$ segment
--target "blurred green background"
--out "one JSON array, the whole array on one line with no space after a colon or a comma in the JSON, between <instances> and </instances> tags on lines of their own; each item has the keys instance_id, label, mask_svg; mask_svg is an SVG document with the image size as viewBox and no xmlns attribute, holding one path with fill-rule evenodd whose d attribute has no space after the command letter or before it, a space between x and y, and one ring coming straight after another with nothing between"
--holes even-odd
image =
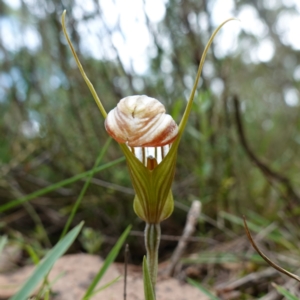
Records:
<instances>
[{"instance_id":1,"label":"blurred green background","mask_svg":"<svg viewBox=\"0 0 300 300\"><path fill-rule=\"evenodd\" d=\"M257 234L267 227L264 239L267 248L276 253L294 253L298 258L300 245L299 241L300 167L299 151L300 137L299 99L300 73L300 3L296 0L215 0L113 1L1 0L0 7L0 206L38 190L91 169L108 138L102 118L76 66L61 29L61 13L66 9L67 29L85 70L108 112L122 98L129 95L142 94L157 98L164 103L169 113L179 122L192 86L204 47L214 29L227 17L236 17L241 21L232 21L221 30L208 54L188 125L179 149L177 168L173 189L175 204L174 214L161 225L164 234L180 236L191 201L199 198L203 205L200 221L195 235L206 239L188 245L190 253L245 236L241 218L244 214ZM86 230L71 251L84 251L105 255L128 224L132 224L137 236L145 225L135 215L132 208L133 193L125 161L94 175L73 224L85 219ZM57 241L74 203L84 183L82 179L7 210L0 212L1 232L21 244L30 244L41 254ZM131 261L139 264L144 253L142 237L131 235ZM114 140L103 157L102 164L123 156ZM177 243L162 240L161 259L168 259ZM239 102L239 111L234 104L234 98Z\"/></svg>"}]
</instances>

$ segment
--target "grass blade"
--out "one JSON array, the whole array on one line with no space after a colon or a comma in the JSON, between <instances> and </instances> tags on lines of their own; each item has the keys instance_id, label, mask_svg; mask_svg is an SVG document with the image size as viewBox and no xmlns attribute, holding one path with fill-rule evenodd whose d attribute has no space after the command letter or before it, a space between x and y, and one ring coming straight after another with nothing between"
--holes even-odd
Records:
<instances>
[{"instance_id":1,"label":"grass blade","mask_svg":"<svg viewBox=\"0 0 300 300\"><path fill-rule=\"evenodd\" d=\"M36 265L40 262L40 260L37 254L34 250L32 246L31 248L31 245L25 245L25 249L29 255L33 263Z\"/></svg>"},{"instance_id":2,"label":"grass blade","mask_svg":"<svg viewBox=\"0 0 300 300\"><path fill-rule=\"evenodd\" d=\"M3 251L4 247L6 244L8 240L6 236L2 236L1 238L0 236L0 255L2 251Z\"/></svg>"},{"instance_id":3,"label":"grass blade","mask_svg":"<svg viewBox=\"0 0 300 300\"><path fill-rule=\"evenodd\" d=\"M55 190L59 188L75 182L90 175L90 174L97 173L113 166L125 160L125 156L120 158L113 161L100 166L95 169L87 171L77 175L44 188L18 199L9 202L1 206L0 207L0 212L3 212L10 209L15 207L23 203L46 194Z\"/></svg>"},{"instance_id":4,"label":"grass blade","mask_svg":"<svg viewBox=\"0 0 300 300\"><path fill-rule=\"evenodd\" d=\"M101 291L107 288L116 282L122 277L120 276L118 276L118 277L112 280L103 286L93 292L91 296L93 296L100 292Z\"/></svg>"},{"instance_id":5,"label":"grass blade","mask_svg":"<svg viewBox=\"0 0 300 300\"><path fill-rule=\"evenodd\" d=\"M131 229L131 226L128 226L116 243L108 255L102 267L99 271L95 277L93 281L87 290L83 298L81 299L85 300L88 300L94 294L94 290L101 279L110 265L112 264L119 252L129 233Z\"/></svg>"},{"instance_id":6,"label":"grass blade","mask_svg":"<svg viewBox=\"0 0 300 300\"><path fill-rule=\"evenodd\" d=\"M85 193L86 192L88 187L95 172L95 170L100 163L109 146L111 141L113 140L110 137L102 148L97 158L91 173L88 175L88 179L86 180L84 185L74 205L73 206L71 213L65 225L62 233L60 239L64 237L68 230L72 222Z\"/></svg>"},{"instance_id":7,"label":"grass blade","mask_svg":"<svg viewBox=\"0 0 300 300\"><path fill-rule=\"evenodd\" d=\"M155 294L153 288L149 271L147 263L147 260L145 256L144 255L143 264L143 274L144 292L145 300L155 300Z\"/></svg>"},{"instance_id":8,"label":"grass blade","mask_svg":"<svg viewBox=\"0 0 300 300\"><path fill-rule=\"evenodd\" d=\"M197 288L201 291L212 300L221 300L221 299L214 295L208 290L201 285L197 282L196 281L189 278L187 278L187 282L193 286Z\"/></svg>"},{"instance_id":9,"label":"grass blade","mask_svg":"<svg viewBox=\"0 0 300 300\"><path fill-rule=\"evenodd\" d=\"M14 296L9 299L12 300L26 300L30 294L36 287L39 283L47 274L50 270L59 257L62 256L69 247L73 242L79 233L84 223L82 222L74 228L61 240L52 248L41 262L36 268L34 272L18 292Z\"/></svg>"},{"instance_id":10,"label":"grass blade","mask_svg":"<svg viewBox=\"0 0 300 300\"><path fill-rule=\"evenodd\" d=\"M286 298L284 299L291 300L299 300L299 298L290 293L290 292L283 287L275 284L273 283L272 285L275 287L279 294L283 295Z\"/></svg>"}]
</instances>

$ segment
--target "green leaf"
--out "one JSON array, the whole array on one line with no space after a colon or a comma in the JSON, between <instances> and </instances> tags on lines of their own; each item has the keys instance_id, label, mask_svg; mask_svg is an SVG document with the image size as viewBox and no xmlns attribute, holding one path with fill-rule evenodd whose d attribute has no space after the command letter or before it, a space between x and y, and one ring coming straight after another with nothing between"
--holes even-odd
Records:
<instances>
[{"instance_id":1,"label":"green leaf","mask_svg":"<svg viewBox=\"0 0 300 300\"><path fill-rule=\"evenodd\" d=\"M104 290L115 283L116 282L122 277L120 276L118 276L118 277L112 280L103 286L102 286L98 289L93 292L91 296L93 297L95 295L101 291Z\"/></svg>"},{"instance_id":2,"label":"green leaf","mask_svg":"<svg viewBox=\"0 0 300 300\"><path fill-rule=\"evenodd\" d=\"M144 255L143 262L143 276L144 290L145 300L155 300L155 294L153 288L149 271L147 263L147 260L145 256Z\"/></svg>"},{"instance_id":3,"label":"green leaf","mask_svg":"<svg viewBox=\"0 0 300 300\"><path fill-rule=\"evenodd\" d=\"M94 294L94 290L101 279L109 267L114 261L119 252L129 233L131 229L131 226L128 226L110 252L107 257L102 267L99 271L95 277L93 281L87 290L83 298L81 299L85 300L88 300Z\"/></svg>"},{"instance_id":4,"label":"green leaf","mask_svg":"<svg viewBox=\"0 0 300 300\"><path fill-rule=\"evenodd\" d=\"M180 260L185 264L204 264L202 263L209 264L221 264L235 262L243 262L248 261L256 263L260 263L264 262L263 258L260 255L256 253L250 254L246 253L240 254L241 253L236 254L227 252L217 251L204 251L196 257L190 258L184 258Z\"/></svg>"},{"instance_id":5,"label":"green leaf","mask_svg":"<svg viewBox=\"0 0 300 300\"><path fill-rule=\"evenodd\" d=\"M299 298L292 294L287 290L284 287L274 284L275 283L271 284L275 287L278 292L279 293L284 296L287 300L299 300Z\"/></svg>"},{"instance_id":6,"label":"green leaf","mask_svg":"<svg viewBox=\"0 0 300 300\"><path fill-rule=\"evenodd\" d=\"M25 245L25 248L31 259L34 264L37 265L40 261L40 260L37 254L31 246L32 245L27 244L29 245Z\"/></svg>"},{"instance_id":7,"label":"green leaf","mask_svg":"<svg viewBox=\"0 0 300 300\"><path fill-rule=\"evenodd\" d=\"M39 283L47 274L51 269L54 264L65 252L73 242L79 233L84 223L82 222L74 228L61 240L56 244L56 246L52 248L41 262L36 268L34 272L22 287L17 293L17 294L10 298L10 300L26 300Z\"/></svg>"},{"instance_id":8,"label":"green leaf","mask_svg":"<svg viewBox=\"0 0 300 300\"><path fill-rule=\"evenodd\" d=\"M267 235L269 239L281 244L285 247L290 250L294 249L294 245L284 237L284 235L279 232L278 231L276 227L272 231L267 234L269 235ZM228 213L224 211L220 211L218 215L224 218L224 219L228 220L233 223L239 225L244 226L244 223L243 219L232 214ZM258 233L265 227L259 226L257 225L252 222L249 221L247 222L249 229Z\"/></svg>"},{"instance_id":9,"label":"green leaf","mask_svg":"<svg viewBox=\"0 0 300 300\"><path fill-rule=\"evenodd\" d=\"M8 240L6 236L2 236L1 238L0 236L0 255L1 253L2 252L4 247L6 244Z\"/></svg>"},{"instance_id":10,"label":"green leaf","mask_svg":"<svg viewBox=\"0 0 300 300\"><path fill-rule=\"evenodd\" d=\"M189 283L193 286L197 288L202 291L205 295L209 297L209 299L214 300L221 300L221 299L214 295L209 291L197 282L189 278L187 278L187 282Z\"/></svg>"},{"instance_id":11,"label":"green leaf","mask_svg":"<svg viewBox=\"0 0 300 300\"><path fill-rule=\"evenodd\" d=\"M50 298L50 290L47 290L44 297L44 300L49 300Z\"/></svg>"}]
</instances>

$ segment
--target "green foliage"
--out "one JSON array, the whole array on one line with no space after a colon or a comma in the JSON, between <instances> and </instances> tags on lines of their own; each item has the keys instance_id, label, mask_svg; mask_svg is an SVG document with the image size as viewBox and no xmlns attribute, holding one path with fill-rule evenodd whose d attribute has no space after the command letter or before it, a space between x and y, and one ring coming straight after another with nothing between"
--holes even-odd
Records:
<instances>
[{"instance_id":1,"label":"green foliage","mask_svg":"<svg viewBox=\"0 0 300 300\"><path fill-rule=\"evenodd\" d=\"M94 290L101 279L110 265L113 263L120 250L126 239L131 229L131 226L128 226L118 240L106 258L102 267L96 275L91 284L88 288L83 298L83 300L87 300L91 298L94 294L95 292Z\"/></svg>"},{"instance_id":2,"label":"green foliage","mask_svg":"<svg viewBox=\"0 0 300 300\"><path fill-rule=\"evenodd\" d=\"M188 278L187 281L189 283L200 290L207 296L208 296L210 300L220 300L220 298L219 298L214 295L209 291L201 285L201 284L190 278Z\"/></svg>"},{"instance_id":3,"label":"green foliage","mask_svg":"<svg viewBox=\"0 0 300 300\"><path fill-rule=\"evenodd\" d=\"M257 223L257 221L261 224L257 225L252 222L247 222L249 229L250 229L254 232L259 233L266 229L266 231L267 238L271 241L274 241L281 245L281 246L290 250L294 249L294 238L286 235L284 230L282 230L278 229L276 224L271 224L268 231L267 229L269 223L269 219L260 218L256 217L258 218L253 218ZM235 224L237 224L241 226L244 226L242 218L233 215L225 212L221 211L219 216Z\"/></svg>"},{"instance_id":4,"label":"green foliage","mask_svg":"<svg viewBox=\"0 0 300 300\"><path fill-rule=\"evenodd\" d=\"M216 45L209 53L201 84L198 88L190 119L180 147L174 189L189 176L189 180L174 199L188 204L192 197L202 198L206 215L216 217L220 209L242 215L246 210L259 211L267 203L271 204L263 211L266 217L276 218L277 211L285 211L286 201L286 188L281 184L269 185L268 180L250 163L237 138L231 96L237 92L242 103L242 114L249 143L255 153L278 171L288 177L295 186L300 183L297 174L299 167L297 152L299 121L296 107L287 106L284 100L285 88L299 88L298 72L299 58L291 47L281 42L281 32L272 26L282 14L293 13L294 9L282 3L274 10L264 5L255 6L250 0L235 2L235 10L237 14L247 7L255 11L267 29L266 34L276 49L274 57L269 62L261 63L250 58L261 41L254 33L242 30L238 38L235 56L217 54L222 47L217 40ZM6 79L1 81L5 86L0 106L1 118L0 125L1 141L0 156L4 169L0 204L10 204L5 209L16 207L15 198L8 183L11 175L21 186L25 197L43 188L36 180L30 182L28 174L36 178L45 180L49 186L90 169L107 136L103 127L103 121L79 75L73 68L70 52L61 36L60 16L64 8L61 3L50 1L47 5L55 8L55 13L49 14L44 6L39 8L43 13L38 17L29 3L19 8L11 8L8 3L3 2L3 18L8 17L13 22L22 26L15 26L20 34L34 22L42 46L30 51L30 46L11 48L4 43L3 49L6 59L1 60L1 75ZM139 75L125 68L118 52L112 48L110 52L116 59L96 58L82 47L86 43L86 36L77 30L98 17L96 10L88 15L76 18L70 13L70 25L68 30L85 69L107 109L114 107L119 99L130 94L144 93L164 101L169 111L179 122L191 87L190 80L195 77L197 67L207 39L207 32L216 25L208 17L208 29L203 29L195 20L205 20L216 7L207 7L201 2L193 0L186 1L180 6L173 0L166 3L165 17L157 25L159 31L148 30L154 42L153 50L156 55L149 57L149 69L147 73ZM131 206L126 195L110 189L111 197L107 197L107 191L93 185L85 203L90 203L92 196L101 198L101 205L107 206L108 216L114 211L109 208L112 199L121 199L122 209L129 212ZM73 201L72 196L63 196L63 201L54 201L61 196L58 185L45 194L39 193L32 196L53 200L53 209L64 212ZM130 183L126 169L115 168L96 177L128 187ZM20 126L27 122L38 121L40 128L39 134L31 137L23 136ZM115 33L103 28L95 39L100 44ZM113 144L104 159L111 161L121 152ZM211 87L216 80L223 82L223 93L217 95ZM240 23L229 25L234 29L248 24L242 18ZM75 194L79 189L74 183L69 187ZM136 88L135 81L142 82L142 88ZM126 222L120 219L118 225L120 229ZM37 163L35 157L41 157L41 161L50 163ZM81 211L88 216L88 210ZM122 35L122 30L114 29ZM163 40L169 45L167 50ZM297 215L296 207L292 213ZM167 64L169 69L163 68Z\"/></svg>"},{"instance_id":5,"label":"green foliage","mask_svg":"<svg viewBox=\"0 0 300 300\"><path fill-rule=\"evenodd\" d=\"M219 251L201 251L197 257L193 258L184 258L183 257L182 262L189 265L198 264L210 264L214 265L228 263L246 261L252 262L258 264L264 264L264 260L257 254L242 254L230 253Z\"/></svg>"},{"instance_id":6,"label":"green foliage","mask_svg":"<svg viewBox=\"0 0 300 300\"><path fill-rule=\"evenodd\" d=\"M61 238L65 235L69 228L72 222L80 204L84 196L93 176L95 175L96 169L100 163L108 148L112 139L109 138L101 150L92 170L92 171L87 178L83 187L74 205L73 205L71 213L64 227L63 231L61 235Z\"/></svg>"},{"instance_id":7,"label":"green foliage","mask_svg":"<svg viewBox=\"0 0 300 300\"><path fill-rule=\"evenodd\" d=\"M88 253L92 254L99 253L99 251L103 242L103 237L101 233L97 231L92 228L88 227L84 227L79 238L80 242L81 242L82 246L87 252Z\"/></svg>"},{"instance_id":8,"label":"green foliage","mask_svg":"<svg viewBox=\"0 0 300 300\"><path fill-rule=\"evenodd\" d=\"M30 245L25 245L25 248L31 259L34 264L36 265L38 264L40 260L39 257L32 246Z\"/></svg>"},{"instance_id":9,"label":"green foliage","mask_svg":"<svg viewBox=\"0 0 300 300\"><path fill-rule=\"evenodd\" d=\"M0 206L0 212L2 212L15 207L23 203L44 195L48 193L66 185L73 183L92 174L99 172L115 165L125 160L123 156L121 158L93 169L89 171L76 175L68 179L64 180L52 185L21 198L12 201L6 204Z\"/></svg>"},{"instance_id":10,"label":"green foliage","mask_svg":"<svg viewBox=\"0 0 300 300\"><path fill-rule=\"evenodd\" d=\"M100 288L94 291L91 295L91 297L92 297L98 293L112 285L119 280L121 276L118 277L112 280ZM84 300L83 298L82 300Z\"/></svg>"},{"instance_id":11,"label":"green foliage","mask_svg":"<svg viewBox=\"0 0 300 300\"><path fill-rule=\"evenodd\" d=\"M6 236L0 236L0 254L1 256L1 252L3 251L3 249L7 243L8 240Z\"/></svg>"},{"instance_id":12,"label":"green foliage","mask_svg":"<svg viewBox=\"0 0 300 300\"><path fill-rule=\"evenodd\" d=\"M150 272L149 271L146 257L144 255L143 262L143 274L144 292L145 300L154 300L156 299L151 280Z\"/></svg>"},{"instance_id":13,"label":"green foliage","mask_svg":"<svg viewBox=\"0 0 300 300\"><path fill-rule=\"evenodd\" d=\"M30 294L47 274L51 269L54 264L65 252L70 246L73 242L79 233L84 223L82 222L74 228L48 252L44 259L36 268L34 272L18 292L14 296L9 299L12 300L26 300Z\"/></svg>"},{"instance_id":14,"label":"green foliage","mask_svg":"<svg viewBox=\"0 0 300 300\"><path fill-rule=\"evenodd\" d=\"M49 247L46 243L46 238L54 245L66 224L64 217L73 211L77 211L72 222L77 222L77 216L86 221L87 226L104 235L112 234L117 236L130 221L136 229L142 227L132 211L133 194L128 173L123 163L120 150L114 142L102 159L101 165L92 171L94 163L107 138L102 118L76 69L62 34L60 18L65 7L69 13L68 31L84 67L107 110L113 108L120 99L128 95L145 94L163 101L168 111L179 122L209 33L216 25L214 12L221 10L213 3L205 6L206 1L190 0L185 1L171 0L165 2L164 18L154 24L145 11L151 44L147 53L148 70L141 75L125 64L126 51L116 49L110 42L120 35L126 37L122 27L106 28L106 17L99 0L92 11L86 12L83 7L68 0L62 2L50 0L44 3L23 2L20 7L12 7L9 1L1 1L0 25L10 24L4 31L14 28L15 41L1 38L0 63L0 200L1 233L23 245L29 243L32 249L27 248L31 260L36 262ZM228 41L226 35L216 41L208 56L185 132L178 150L178 159L173 187L175 213L165 225L164 231L181 232L187 209L193 199L200 199L203 204L200 227L196 235L222 243L244 234L241 216L246 215L250 229L255 234L264 234L260 243L267 243L266 249L299 261L299 201L288 192L291 186L299 198L299 168L300 121L299 117L300 59L299 52L289 39L289 30L280 28L286 23L281 18L289 20L300 12L297 6L289 6L283 1L258 1L243 0L234 2L233 14L241 19L241 23L232 24L227 33L241 28L234 47L222 53ZM262 172L253 162L240 142L232 99L233 94L237 94L240 100L245 137L253 153L267 166L288 180L289 186ZM260 60L259 55L265 41L272 45L273 55L269 60ZM27 43L27 32L36 33L40 45L33 49ZM132 239L135 261L140 261L144 250ZM254 23L242 18L247 9L258 17ZM237 255L216 255L217 260L238 260ZM287 93L294 90L294 105L287 104ZM91 24L99 27L91 42L89 34ZM209 245L204 244L206 258L213 263L213 254L208 257ZM78 210L74 208L74 202L82 192L82 197ZM291 270L299 265L285 261L285 266ZM105 257L107 247L105 241L99 252ZM33 129L38 123L39 131L26 131L26 124ZM261 266L255 256L248 258ZM33 210L24 205L29 200ZM89 51L96 47L97 56ZM87 190L87 178L90 182Z\"/></svg>"},{"instance_id":15,"label":"green foliage","mask_svg":"<svg viewBox=\"0 0 300 300\"><path fill-rule=\"evenodd\" d=\"M288 291L288 290L283 287L279 285L273 284L274 288L275 287L279 294L283 295L286 298L284 299L291 300L298 300L299 298L294 295Z\"/></svg>"}]
</instances>

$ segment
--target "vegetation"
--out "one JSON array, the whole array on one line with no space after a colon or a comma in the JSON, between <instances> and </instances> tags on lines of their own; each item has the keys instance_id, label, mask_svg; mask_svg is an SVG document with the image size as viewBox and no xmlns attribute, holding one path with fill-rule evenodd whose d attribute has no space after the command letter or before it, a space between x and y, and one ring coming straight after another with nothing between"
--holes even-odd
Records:
<instances>
[{"instance_id":1,"label":"vegetation","mask_svg":"<svg viewBox=\"0 0 300 300\"><path fill-rule=\"evenodd\" d=\"M299 205L300 201L299 178L299 100L300 70L299 37L293 34L297 27L300 10L297 1L258 0L222 1L171 0L157 4L156 13L162 12L160 18L151 12L148 1L137 10L138 27L131 14L116 4L109 7L102 1L88 1L86 5L72 1L2 1L0 5L0 214L1 235L7 236L9 243L17 243L24 251L22 263L32 261L34 257L25 245L29 244L39 259L59 241L75 203L79 198L78 209L70 226L74 226L84 220L85 224L79 240L70 251L86 251L106 257L126 227L131 224L134 231L128 239L133 263L142 264L144 252L142 237L136 238L133 234L143 230L144 224L134 213L132 207L134 194L122 153L115 142L110 142L103 125L103 119L79 73L62 33L60 17L65 8L68 12L68 32L85 69L108 112L122 98L129 95L143 94L160 99L177 122L181 119L205 45L211 33L220 22L231 16L239 18L241 22L233 22L221 31L208 55L187 127L179 147L177 165L173 189L175 208L173 215L162 223L161 259L168 259L177 244L164 239L164 235L181 235L188 209L194 199L201 199L202 211L195 235L198 241L189 244L189 252L198 254L183 260L184 277L194 277L193 285L200 281L202 287L222 297L225 292L220 283L227 284L228 277L237 279L251 273L259 274L267 268L265 262L257 256L245 234L242 215L246 217L249 228L265 253L282 266L294 273L299 267ZM260 286L254 283L236 288L241 299L256 299L268 294L272 281L263 277ZM289 284L288 278L277 275L273 280L280 285ZM134 43L130 44L133 28L137 31ZM226 9L231 6L233 10L226 16ZM299 297L297 289L291 292ZM117 259L124 261L121 254Z\"/></svg>"}]
</instances>

